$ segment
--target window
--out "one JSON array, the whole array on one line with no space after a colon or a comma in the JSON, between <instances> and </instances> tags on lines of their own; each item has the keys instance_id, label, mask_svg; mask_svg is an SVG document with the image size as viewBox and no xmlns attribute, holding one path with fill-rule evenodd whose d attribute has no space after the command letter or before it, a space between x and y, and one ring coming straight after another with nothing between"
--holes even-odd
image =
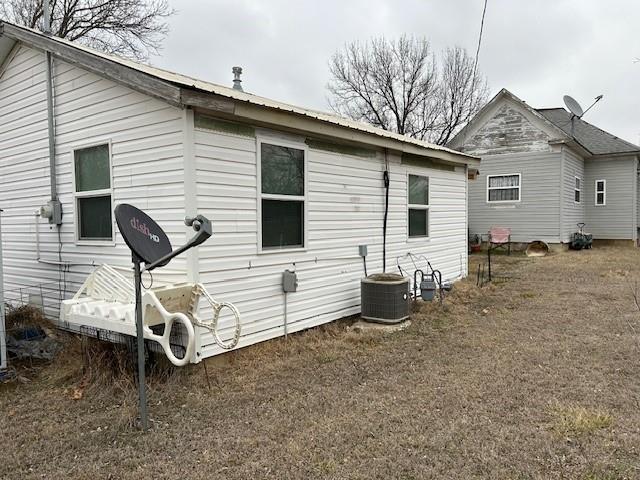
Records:
<instances>
[{"instance_id":1,"label":"window","mask_svg":"<svg viewBox=\"0 0 640 480\"><path fill-rule=\"evenodd\" d=\"M111 241L113 237L110 150L108 143L75 150L73 154L74 182L74 191L76 211L76 231L78 240L101 241Z\"/></svg>"},{"instance_id":2,"label":"window","mask_svg":"<svg viewBox=\"0 0 640 480\"><path fill-rule=\"evenodd\" d=\"M577 203L581 203L581 179L578 177L574 177L575 178L574 195L574 202Z\"/></svg>"},{"instance_id":3,"label":"window","mask_svg":"<svg viewBox=\"0 0 640 480\"><path fill-rule=\"evenodd\" d=\"M510 175L491 175L487 176L487 202L520 202L521 178L521 174L512 174Z\"/></svg>"},{"instance_id":4,"label":"window","mask_svg":"<svg viewBox=\"0 0 640 480\"><path fill-rule=\"evenodd\" d=\"M595 206L602 206L606 205L606 180L596 180L595 185Z\"/></svg>"},{"instance_id":5,"label":"window","mask_svg":"<svg viewBox=\"0 0 640 480\"><path fill-rule=\"evenodd\" d=\"M306 151L302 148L259 142L260 201L261 223L260 245L262 250L274 250L288 248L303 248L305 244L305 175Z\"/></svg>"},{"instance_id":6,"label":"window","mask_svg":"<svg viewBox=\"0 0 640 480\"><path fill-rule=\"evenodd\" d=\"M428 237L429 233L428 223L429 217L429 177L414 175L408 175L408 237Z\"/></svg>"}]
</instances>

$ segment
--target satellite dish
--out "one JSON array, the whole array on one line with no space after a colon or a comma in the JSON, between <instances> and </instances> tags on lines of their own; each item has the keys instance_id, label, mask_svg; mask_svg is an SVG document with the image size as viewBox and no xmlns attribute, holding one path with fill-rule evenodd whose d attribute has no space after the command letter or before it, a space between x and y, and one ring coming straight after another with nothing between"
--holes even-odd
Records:
<instances>
[{"instance_id":1,"label":"satellite dish","mask_svg":"<svg viewBox=\"0 0 640 480\"><path fill-rule=\"evenodd\" d=\"M115 210L115 214L116 222L125 242L135 255L147 265L149 265L172 252L172 246L166 234L158 224L146 214L137 208L129 204L119 204ZM165 263L156 266L163 266L170 262L170 258Z\"/></svg>"},{"instance_id":2,"label":"satellite dish","mask_svg":"<svg viewBox=\"0 0 640 480\"><path fill-rule=\"evenodd\" d=\"M569 111L575 116L579 118L583 116L584 112L580 105L575 99L568 95L565 95L563 98L565 104Z\"/></svg>"}]
</instances>

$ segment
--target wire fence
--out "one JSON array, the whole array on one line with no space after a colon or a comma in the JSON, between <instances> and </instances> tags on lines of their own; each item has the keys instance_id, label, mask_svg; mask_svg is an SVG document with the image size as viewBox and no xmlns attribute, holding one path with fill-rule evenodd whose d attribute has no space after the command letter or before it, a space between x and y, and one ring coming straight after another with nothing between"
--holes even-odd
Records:
<instances>
[{"instance_id":1,"label":"wire fence","mask_svg":"<svg viewBox=\"0 0 640 480\"><path fill-rule=\"evenodd\" d=\"M82 345L86 345L86 339L92 338L100 341L122 345L132 356L132 361L135 360L136 344L136 337L89 326L74 325L58 320L62 301L65 297L65 292L56 281L32 285L15 287L4 290L4 302L7 322L5 328L5 335L12 341L24 341L21 346L27 345L34 341L42 341L47 337L46 328L42 329L42 325L49 325L49 321L55 326L69 332L79 334L84 338ZM185 357L188 334L182 325L174 324L170 334L170 347L174 355L178 358ZM164 357L164 351L159 343L149 340L145 340L145 353L148 359ZM162 335L164 331L164 324L149 326L155 335ZM15 354L11 356L11 347L9 353L9 362L16 360ZM49 320L42 324L41 319Z\"/></svg>"},{"instance_id":2,"label":"wire fence","mask_svg":"<svg viewBox=\"0 0 640 480\"><path fill-rule=\"evenodd\" d=\"M60 282L54 282L42 283L33 285L10 288L4 290L4 299L7 315L21 307L29 306L38 310L46 317L50 319L57 319L59 315L60 306L64 293L60 286Z\"/></svg>"}]
</instances>

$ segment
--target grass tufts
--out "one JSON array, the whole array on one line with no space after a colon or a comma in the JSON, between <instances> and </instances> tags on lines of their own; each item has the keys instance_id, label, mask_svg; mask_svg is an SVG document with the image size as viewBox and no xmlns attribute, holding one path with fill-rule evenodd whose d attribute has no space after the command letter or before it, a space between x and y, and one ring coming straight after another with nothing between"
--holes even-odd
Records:
<instances>
[{"instance_id":1,"label":"grass tufts","mask_svg":"<svg viewBox=\"0 0 640 480\"><path fill-rule=\"evenodd\" d=\"M573 405L564 405L556 404L550 407L551 415L553 419L552 430L558 434L565 437L573 437L589 435L601 429L608 428L613 422L613 418L609 413L602 409L598 408L588 408L583 406Z\"/></svg>"}]
</instances>

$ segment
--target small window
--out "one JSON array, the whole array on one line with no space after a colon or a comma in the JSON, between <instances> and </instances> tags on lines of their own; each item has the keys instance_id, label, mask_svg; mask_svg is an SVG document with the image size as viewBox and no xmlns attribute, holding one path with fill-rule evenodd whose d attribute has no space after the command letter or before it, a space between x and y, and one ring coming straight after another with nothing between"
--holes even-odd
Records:
<instances>
[{"instance_id":1,"label":"small window","mask_svg":"<svg viewBox=\"0 0 640 480\"><path fill-rule=\"evenodd\" d=\"M602 206L606 205L606 180L596 180L595 185L595 206Z\"/></svg>"},{"instance_id":2,"label":"small window","mask_svg":"<svg viewBox=\"0 0 640 480\"><path fill-rule=\"evenodd\" d=\"M581 180L579 177L575 177L574 196L574 202L577 203L581 203Z\"/></svg>"},{"instance_id":3,"label":"small window","mask_svg":"<svg viewBox=\"0 0 640 480\"><path fill-rule=\"evenodd\" d=\"M110 152L108 143L96 146L74 150L73 156L74 175L77 236L77 240L104 241L111 241L113 237L112 206Z\"/></svg>"},{"instance_id":4,"label":"small window","mask_svg":"<svg viewBox=\"0 0 640 480\"><path fill-rule=\"evenodd\" d=\"M259 142L260 151L261 195L261 247L265 250L304 247L305 243L305 150L291 147Z\"/></svg>"},{"instance_id":5,"label":"small window","mask_svg":"<svg viewBox=\"0 0 640 480\"><path fill-rule=\"evenodd\" d=\"M520 202L521 178L521 174L512 174L510 175L493 175L487 176L487 202L493 203L504 202Z\"/></svg>"},{"instance_id":6,"label":"small window","mask_svg":"<svg viewBox=\"0 0 640 480\"><path fill-rule=\"evenodd\" d=\"M414 175L408 175L408 237L429 237L429 177Z\"/></svg>"}]
</instances>

